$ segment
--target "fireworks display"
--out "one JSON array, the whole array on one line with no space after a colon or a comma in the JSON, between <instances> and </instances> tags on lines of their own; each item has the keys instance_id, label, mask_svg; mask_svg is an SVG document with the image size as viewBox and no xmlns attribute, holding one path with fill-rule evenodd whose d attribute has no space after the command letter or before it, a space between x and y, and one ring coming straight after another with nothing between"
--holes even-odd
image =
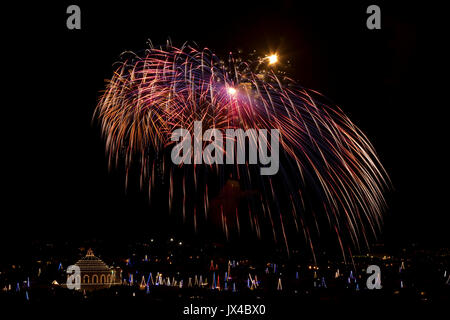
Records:
<instances>
[{"instance_id":1,"label":"fireworks display","mask_svg":"<svg viewBox=\"0 0 450 320\"><path fill-rule=\"evenodd\" d=\"M157 187L167 189L169 211L180 211L184 221L198 228L200 221L216 220L227 236L247 226L259 237L273 237L274 241L284 243L287 249L292 238L302 236L312 251L320 232L330 231L344 254L351 246L359 248L361 240L366 246L370 235L376 235L382 223L382 213L386 205L383 193L389 183L389 179L368 139L337 107L331 107L321 102L325 100L319 93L302 88L284 74L276 71L280 59L277 55L247 60L231 54L223 61L208 49L199 50L187 45L177 48L169 44L160 48L151 47L141 56L133 54L124 55L107 84L94 114L101 124L110 166L125 166L126 182L132 171L139 171L141 189L148 189L150 197ZM277 175L263 177L259 172L260 164L208 165L173 165L169 155L174 143L170 138L173 131L179 127L193 131L194 121L202 121L204 130L210 128L225 129L278 129L280 133L280 167Z\"/></svg>"}]
</instances>

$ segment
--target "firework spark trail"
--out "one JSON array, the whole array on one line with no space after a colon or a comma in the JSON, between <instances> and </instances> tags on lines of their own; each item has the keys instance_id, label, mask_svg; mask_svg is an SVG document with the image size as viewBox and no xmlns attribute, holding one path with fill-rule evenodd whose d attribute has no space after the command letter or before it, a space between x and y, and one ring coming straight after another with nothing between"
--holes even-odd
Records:
<instances>
[{"instance_id":1,"label":"firework spark trail","mask_svg":"<svg viewBox=\"0 0 450 320\"><path fill-rule=\"evenodd\" d=\"M280 145L283 155L279 174L286 186L274 192L271 178L256 176L248 165L234 165L231 174L246 186L256 187L266 199L259 203L260 210L249 210L251 226L260 220L256 217L257 211L269 213L275 242L279 236L287 244L286 229L287 219L293 219L296 227L301 226L312 249L311 232L318 228L318 217L304 204L308 202L303 196L303 188L313 188L324 207L324 214L331 228L335 231L343 251L342 236L347 233L352 243L358 246L361 236L367 243L367 229L374 235L382 224L382 213L386 205L383 193L389 184L389 179L367 137L336 107L332 108L320 102L321 95L316 92L305 90L286 77L280 79L272 70L262 73L256 72L252 62L238 62L231 54L226 65L208 49L198 50L186 45L178 49L168 45L164 49L150 48L143 57L133 56L121 62L108 82L94 114L100 121L110 166L117 166L122 158L127 171L136 162L141 170L141 188L145 180L149 185L149 191L155 187L155 161L162 163L163 177L165 172L164 153L172 147L171 132L181 127L193 132L194 121L202 121L204 128L229 129L278 129L280 133ZM186 179L192 179L196 192L203 192L202 201L206 217L209 205L207 179L199 177L224 174L217 165L201 169L198 164L184 166L185 174L182 178L183 220L186 213ZM173 171L169 169L169 205L171 209L175 191ZM285 201L290 204L289 208L269 205L269 197L274 202ZM272 210L278 211L280 219L275 222ZM224 215L222 220L228 222L235 219ZM278 225L282 231L281 237L275 231ZM202 181L206 183L203 189L198 184ZM257 140L256 136L250 136L249 140ZM230 226L221 226L228 232ZM237 226L240 219L236 213Z\"/></svg>"}]
</instances>

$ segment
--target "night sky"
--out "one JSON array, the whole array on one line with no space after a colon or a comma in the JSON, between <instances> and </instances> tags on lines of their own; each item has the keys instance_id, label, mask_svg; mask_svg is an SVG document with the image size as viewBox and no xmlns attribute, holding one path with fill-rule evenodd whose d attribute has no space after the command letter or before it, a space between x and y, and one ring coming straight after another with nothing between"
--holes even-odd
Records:
<instances>
[{"instance_id":1,"label":"night sky","mask_svg":"<svg viewBox=\"0 0 450 320\"><path fill-rule=\"evenodd\" d=\"M409 245L415 242L428 246L445 246L449 245L447 195L448 157L443 122L449 99L441 99L439 74L443 72L443 53L439 48L446 33L442 28L432 27L431 22L436 23L435 15L442 9L435 7L424 8L409 2L394 4L378 1L348 2L298 1L273 1L269 4L236 2L211 2L127 1L113 4L109 2L65 1L55 4L38 4L19 6L8 11L18 16L9 23L6 40L9 45L1 51L8 56L3 61L3 76L7 83L3 99L4 146L5 198L2 213L2 247L18 248L31 239L80 239L94 237L132 237L137 234L172 231L177 228L171 225L166 213L149 207L146 195L133 186L125 193L123 171L115 170L109 173L99 126L91 118L105 80L112 75L112 65L124 50L144 50L149 38L155 44L164 44L169 37L175 45L194 40L200 47L212 48L219 56L240 49L246 52L255 50L262 55L277 50L282 58L291 61L290 75L305 87L319 91L340 107L367 135L392 179L394 190L387 194L389 207L381 240L390 246ZM66 29L66 7L71 4L79 4L82 12L82 27L81 31ZM373 3L380 5L382 13L382 30L366 29L366 7Z\"/></svg>"}]
</instances>

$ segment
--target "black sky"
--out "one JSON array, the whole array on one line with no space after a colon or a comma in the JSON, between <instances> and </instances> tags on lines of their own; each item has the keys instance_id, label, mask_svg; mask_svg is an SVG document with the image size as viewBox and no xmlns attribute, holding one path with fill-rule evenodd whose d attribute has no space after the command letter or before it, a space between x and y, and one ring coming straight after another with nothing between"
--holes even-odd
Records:
<instances>
[{"instance_id":1,"label":"black sky","mask_svg":"<svg viewBox=\"0 0 450 320\"><path fill-rule=\"evenodd\" d=\"M113 63L124 50L145 50L147 38L155 44L162 44L169 38L179 46L185 41L194 41L201 47L206 46L223 55L238 49L249 51L254 49L263 54L275 49L292 63L291 74L302 86L319 91L343 109L371 140L392 179L395 190L388 195L389 207L383 237L388 244L406 245L415 242L436 246L448 246L447 167L446 149L448 145L442 124L449 100L441 100L439 73L443 72L444 55L440 49L445 31L442 26L435 27L439 6L424 7L407 2L395 4L377 1L382 10L382 30L367 30L365 8L373 2L273 1L268 5L261 2L201 2L129 1L112 4L108 2L65 1L57 4L38 4L19 6L8 11L14 19L8 20L7 47L3 50L7 57L3 62L4 79L7 83L3 101L5 149L3 153L6 191L2 215L3 245L25 242L29 239L44 239L107 236L164 230L167 219L165 212L150 212L145 195L132 190L126 194L123 183L123 172L114 171L109 174L99 127L90 120L105 79L111 75ZM82 9L82 31L66 30L66 6L77 3Z\"/></svg>"}]
</instances>

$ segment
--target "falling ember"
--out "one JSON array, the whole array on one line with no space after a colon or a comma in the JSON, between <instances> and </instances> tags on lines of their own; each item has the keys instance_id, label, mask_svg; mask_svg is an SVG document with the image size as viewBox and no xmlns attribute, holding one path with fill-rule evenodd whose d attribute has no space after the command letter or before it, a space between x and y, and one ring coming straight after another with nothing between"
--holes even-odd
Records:
<instances>
[{"instance_id":1,"label":"falling ember","mask_svg":"<svg viewBox=\"0 0 450 320\"><path fill-rule=\"evenodd\" d=\"M180 212L185 222L194 221L196 229L201 227L200 220L219 219L227 236L248 225L258 237L268 237L288 247L288 240L304 237L304 242L314 253L314 244L325 229L333 234L335 242L344 251L352 245L359 249L361 240L368 245L368 236L377 234L382 224L382 214L387 204L383 194L389 185L389 179L368 139L339 108L326 105L319 93L305 89L286 77L279 78L270 67L263 75L255 70L255 65L261 65L261 59L255 62L236 59L231 55L226 63L208 49L199 50L187 45L177 49L169 44L162 48L150 47L142 57L135 55L123 58L108 81L94 114L100 123L110 166L124 164L127 184L129 172L140 172L141 189L147 184L150 195L157 190L167 189L169 207L172 212ZM169 155L175 142L170 140L173 130L180 128L192 129L196 120L201 120L205 129L278 130L280 134L280 169L276 176L263 176L259 175L260 164L207 165L203 164L174 166ZM278 56L274 54L266 57L270 65L278 62ZM211 186L219 186L214 192Z\"/></svg>"}]
</instances>

